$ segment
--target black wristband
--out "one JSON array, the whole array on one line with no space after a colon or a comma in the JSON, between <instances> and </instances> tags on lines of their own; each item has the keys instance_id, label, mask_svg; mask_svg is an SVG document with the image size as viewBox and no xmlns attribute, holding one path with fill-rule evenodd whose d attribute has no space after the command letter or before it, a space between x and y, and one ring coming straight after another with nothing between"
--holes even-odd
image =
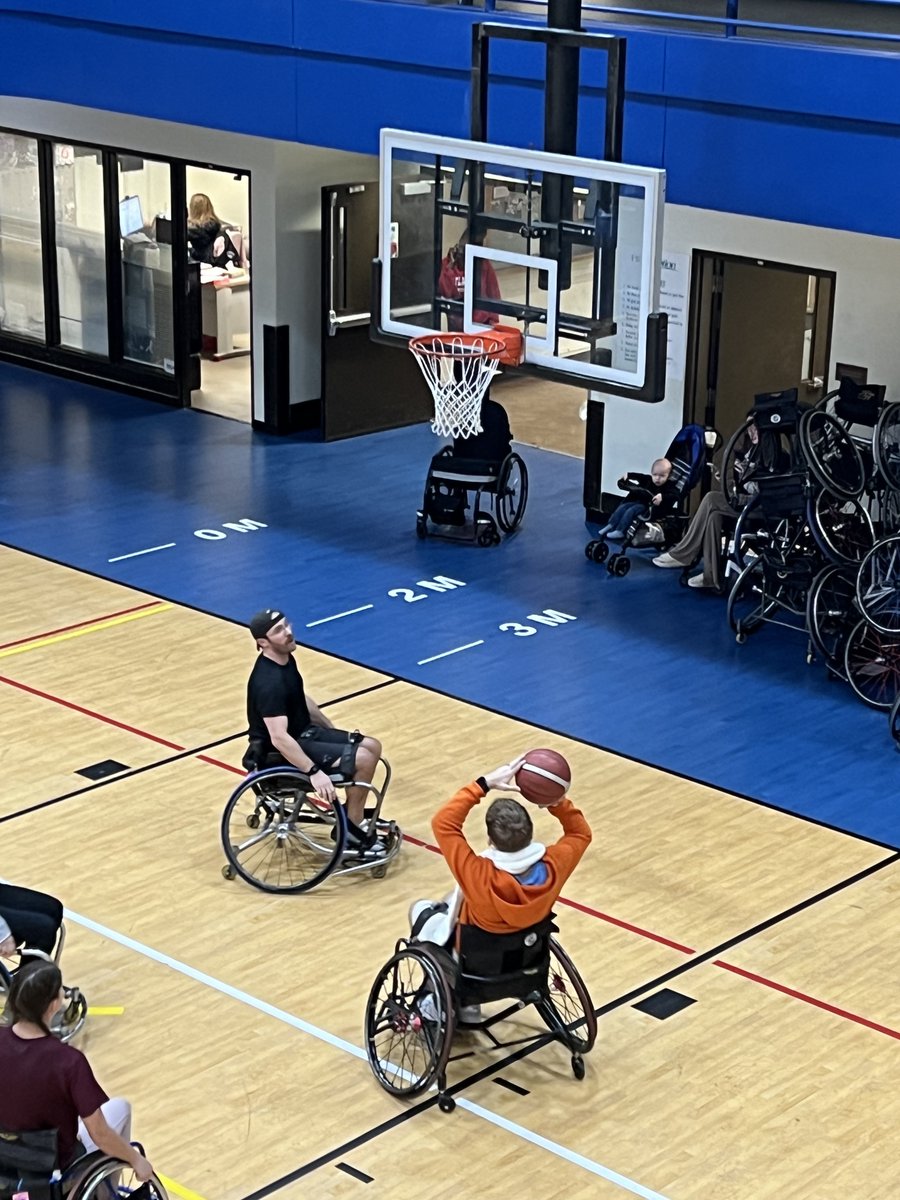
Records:
<instances>
[{"instance_id":1,"label":"black wristband","mask_svg":"<svg viewBox=\"0 0 900 1200\"><path fill-rule=\"evenodd\" d=\"M324 769L318 764L313 763L311 767L308 769L307 773L310 778L314 774Z\"/></svg>"},{"instance_id":2,"label":"black wristband","mask_svg":"<svg viewBox=\"0 0 900 1200\"><path fill-rule=\"evenodd\" d=\"M479 776L475 782L482 790L486 795L490 789L484 776Z\"/></svg>"}]
</instances>

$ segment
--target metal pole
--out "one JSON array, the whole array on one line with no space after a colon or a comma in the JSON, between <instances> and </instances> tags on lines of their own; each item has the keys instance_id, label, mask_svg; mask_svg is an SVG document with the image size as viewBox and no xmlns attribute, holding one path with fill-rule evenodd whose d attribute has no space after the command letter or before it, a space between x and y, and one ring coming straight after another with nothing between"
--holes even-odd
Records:
<instances>
[{"instance_id":1,"label":"metal pole","mask_svg":"<svg viewBox=\"0 0 900 1200\"><path fill-rule=\"evenodd\" d=\"M547 152L575 155L577 143L580 50L576 47L560 45L551 41L547 44L544 128L544 148ZM573 214L572 199L573 180L552 174L543 181L541 221L555 226L562 220L571 220ZM548 28L581 31L581 0L548 0ZM571 284L571 257L569 247L564 250L560 243L559 233L555 231L542 237L542 253L559 260L559 289L564 292Z\"/></svg>"}]
</instances>

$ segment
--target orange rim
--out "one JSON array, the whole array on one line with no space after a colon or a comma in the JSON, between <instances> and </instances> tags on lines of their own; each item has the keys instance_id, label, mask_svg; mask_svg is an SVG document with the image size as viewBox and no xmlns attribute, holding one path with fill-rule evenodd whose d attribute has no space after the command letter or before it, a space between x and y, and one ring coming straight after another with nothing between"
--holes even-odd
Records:
<instances>
[{"instance_id":1,"label":"orange rim","mask_svg":"<svg viewBox=\"0 0 900 1200\"><path fill-rule=\"evenodd\" d=\"M423 335L410 339L409 349L418 356L441 358L471 358L476 355L482 355L487 359L498 359L506 350L506 343L491 334L448 333L447 335Z\"/></svg>"}]
</instances>

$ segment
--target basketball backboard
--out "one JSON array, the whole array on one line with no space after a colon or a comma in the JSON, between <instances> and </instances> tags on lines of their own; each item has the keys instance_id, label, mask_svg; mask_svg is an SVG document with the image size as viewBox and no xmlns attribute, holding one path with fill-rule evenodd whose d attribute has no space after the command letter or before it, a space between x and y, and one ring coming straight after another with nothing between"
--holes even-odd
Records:
<instances>
[{"instance_id":1,"label":"basketball backboard","mask_svg":"<svg viewBox=\"0 0 900 1200\"><path fill-rule=\"evenodd\" d=\"M381 133L380 243L376 303L376 335L399 342L424 333L453 329L476 332L496 323L520 328L524 338L525 371L587 388L653 400L662 399L665 356L665 317L657 318L665 180L665 171L388 129ZM454 246L460 250L451 262L447 256Z\"/></svg>"}]
</instances>

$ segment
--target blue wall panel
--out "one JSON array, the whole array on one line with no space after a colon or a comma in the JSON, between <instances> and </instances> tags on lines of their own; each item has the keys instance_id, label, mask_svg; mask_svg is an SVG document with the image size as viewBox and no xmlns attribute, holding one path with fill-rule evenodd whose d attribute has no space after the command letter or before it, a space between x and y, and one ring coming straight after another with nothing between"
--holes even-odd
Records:
<instances>
[{"instance_id":1,"label":"blue wall panel","mask_svg":"<svg viewBox=\"0 0 900 1200\"><path fill-rule=\"evenodd\" d=\"M285 47L292 46L294 0L218 0L207 9L200 9L181 0L152 0L152 4L139 0L4 0L1 11L28 14L38 17L62 18L82 26L89 23L101 23L124 30L152 30L190 35L202 34L207 40L223 39L246 43L261 43ZM303 19L309 20L308 8Z\"/></svg>"},{"instance_id":2,"label":"blue wall panel","mask_svg":"<svg viewBox=\"0 0 900 1200\"><path fill-rule=\"evenodd\" d=\"M16 55L5 55L1 86L3 93L37 98L197 125L290 140L296 139L296 59L288 52L266 50L249 53L238 44L216 46L173 38L127 33L100 26L76 28L63 22L37 23L24 17L8 16L0 20L2 45L16 45Z\"/></svg>"},{"instance_id":3,"label":"blue wall panel","mask_svg":"<svg viewBox=\"0 0 900 1200\"><path fill-rule=\"evenodd\" d=\"M195 12L172 0L141 7L112 0L12 0L0 7L0 40L17 52L5 56L0 92L57 101L366 153L376 153L380 128L388 125L462 137L468 136L471 25L485 15L479 10L362 0L256 0L222 0L200 33ZM642 165L663 166L669 172L668 195L673 202L893 236L900 235L894 201L900 181L900 55L627 30L625 158ZM540 146L542 54L533 47L495 42L494 60L501 74L492 87L489 137L495 142ZM581 153L600 154L602 103L589 100L578 143ZM603 55L586 56L584 78L589 88L600 85Z\"/></svg>"},{"instance_id":4,"label":"blue wall panel","mask_svg":"<svg viewBox=\"0 0 900 1200\"><path fill-rule=\"evenodd\" d=\"M900 237L900 223L896 199L900 186L900 130L831 126L771 114L729 113L727 117L697 108L669 106L666 134L667 198L673 202L718 210L893 237Z\"/></svg>"}]
</instances>

